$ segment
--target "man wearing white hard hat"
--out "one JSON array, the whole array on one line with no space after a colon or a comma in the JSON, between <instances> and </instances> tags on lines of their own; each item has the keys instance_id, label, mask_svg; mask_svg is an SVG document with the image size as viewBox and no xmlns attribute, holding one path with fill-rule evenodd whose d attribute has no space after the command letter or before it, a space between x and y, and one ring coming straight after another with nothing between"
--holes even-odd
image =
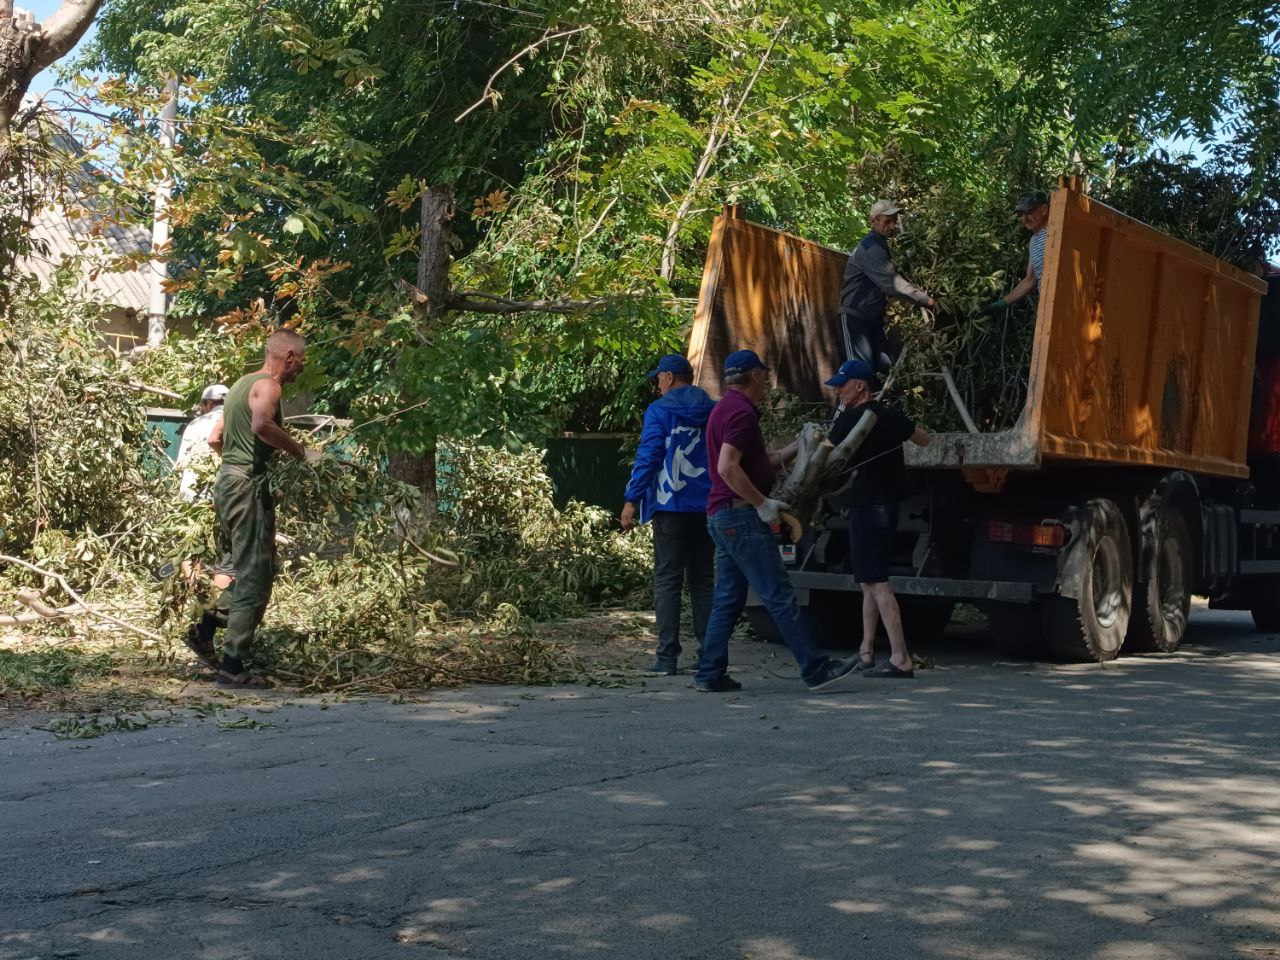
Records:
<instances>
[{"instance_id":1,"label":"man wearing white hard hat","mask_svg":"<svg viewBox=\"0 0 1280 960\"><path fill-rule=\"evenodd\" d=\"M222 417L222 405L229 389L222 384L214 384L204 388L199 405L199 414L185 427L175 461L175 470L182 471L180 497L188 502L196 499L197 475L191 467L196 461L213 454L208 442L213 426Z\"/></svg>"},{"instance_id":2,"label":"man wearing white hard hat","mask_svg":"<svg viewBox=\"0 0 1280 960\"><path fill-rule=\"evenodd\" d=\"M841 360L860 359L867 363L878 373L887 373L894 361L883 329L889 298L903 299L931 309L937 308L936 302L931 296L899 276L890 258L888 240L898 233L901 206L883 198L873 205L870 216L871 230L851 253L846 266L840 297L839 330L843 353Z\"/></svg>"}]
</instances>

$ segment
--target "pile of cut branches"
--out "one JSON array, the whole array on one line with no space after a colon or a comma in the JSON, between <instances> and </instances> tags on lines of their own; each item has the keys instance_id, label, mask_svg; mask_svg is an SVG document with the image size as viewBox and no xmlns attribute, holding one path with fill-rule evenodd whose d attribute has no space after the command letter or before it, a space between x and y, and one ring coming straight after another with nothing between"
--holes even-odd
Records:
<instances>
[{"instance_id":1,"label":"pile of cut branches","mask_svg":"<svg viewBox=\"0 0 1280 960\"><path fill-rule=\"evenodd\" d=\"M548 683L580 676L582 667L567 649L537 637L530 624L637 600L647 591L651 551L644 535L618 533L605 512L576 502L557 510L539 450L499 451L468 441L441 441L441 513L428 524L414 519L418 493L388 475L385 456L364 446L358 432L333 431L304 438L329 454L315 467L283 459L272 473L283 499L278 512L278 581L256 654L258 665L287 682L315 690L386 691L461 682ZM134 382L141 370L100 349L93 333L94 310L71 303L60 290L40 295L32 290L2 341L10 362L0 368L0 641L37 637L56 645L127 638L161 663L190 664L178 639L198 610L213 600L206 578L182 571L208 569L216 556L211 488L215 464L198 467L200 498L190 503L177 498L177 478L164 469L164 443L146 427L147 393ZM145 360L146 375L184 395L211 376L206 357L185 347ZM216 379L235 379L236 368Z\"/></svg>"}]
</instances>

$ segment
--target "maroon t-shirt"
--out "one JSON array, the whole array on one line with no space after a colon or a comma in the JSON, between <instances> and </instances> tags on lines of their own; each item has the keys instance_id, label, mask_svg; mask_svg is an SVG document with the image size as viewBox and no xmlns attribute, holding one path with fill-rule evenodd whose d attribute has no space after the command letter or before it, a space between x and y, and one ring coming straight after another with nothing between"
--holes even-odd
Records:
<instances>
[{"instance_id":1,"label":"maroon t-shirt","mask_svg":"<svg viewBox=\"0 0 1280 960\"><path fill-rule=\"evenodd\" d=\"M727 442L742 453L741 464L747 476L766 497L774 484L775 469L770 459L759 424L760 413L753 403L739 390L728 389L712 410L707 423L706 432L711 488L707 503L707 514L711 515L730 505L738 495L723 481L718 472L718 461L721 446Z\"/></svg>"}]
</instances>

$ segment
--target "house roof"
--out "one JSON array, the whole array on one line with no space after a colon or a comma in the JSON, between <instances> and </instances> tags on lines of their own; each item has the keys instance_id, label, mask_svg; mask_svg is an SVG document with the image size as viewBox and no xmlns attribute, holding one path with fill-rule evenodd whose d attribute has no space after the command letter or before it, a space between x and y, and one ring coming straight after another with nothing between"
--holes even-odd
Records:
<instances>
[{"instance_id":1,"label":"house roof","mask_svg":"<svg viewBox=\"0 0 1280 960\"><path fill-rule=\"evenodd\" d=\"M59 268L67 261L79 258L77 287L82 296L117 308L145 313L149 310L149 261L130 266L120 258L151 252L150 230L136 224L121 224L111 217L98 196L97 187L107 175L90 161L74 132L55 116L45 116L52 144L78 162L58 189L60 200L46 205L34 214L29 232L32 247L26 256L18 257L17 269L34 276L43 288L51 285Z\"/></svg>"},{"instance_id":2,"label":"house roof","mask_svg":"<svg viewBox=\"0 0 1280 960\"><path fill-rule=\"evenodd\" d=\"M72 200L71 210L62 205L47 206L33 217L30 233L32 249L29 255L19 259L18 268L35 276L43 288L51 285L59 268L68 259L80 258L78 290L85 296L118 308L145 313L149 307L149 262L123 271L112 267L122 256L149 252L151 248L150 232L139 226L113 223Z\"/></svg>"}]
</instances>

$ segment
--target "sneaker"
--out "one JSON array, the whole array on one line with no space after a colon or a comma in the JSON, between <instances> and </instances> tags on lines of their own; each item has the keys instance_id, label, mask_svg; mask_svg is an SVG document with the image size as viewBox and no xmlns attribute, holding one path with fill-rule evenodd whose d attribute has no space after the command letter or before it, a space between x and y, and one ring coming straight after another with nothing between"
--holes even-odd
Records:
<instances>
[{"instance_id":1,"label":"sneaker","mask_svg":"<svg viewBox=\"0 0 1280 960\"><path fill-rule=\"evenodd\" d=\"M670 661L659 659L654 662L645 672L652 675L659 675L674 676L678 674L678 667L676 661Z\"/></svg>"},{"instance_id":2,"label":"sneaker","mask_svg":"<svg viewBox=\"0 0 1280 960\"><path fill-rule=\"evenodd\" d=\"M848 688L854 685L850 682L857 677L859 661L856 656L843 660L830 660L823 671L808 684L810 690L816 693L824 693L837 692Z\"/></svg>"},{"instance_id":3,"label":"sneaker","mask_svg":"<svg viewBox=\"0 0 1280 960\"><path fill-rule=\"evenodd\" d=\"M711 692L718 693L738 691L742 689L742 684L727 675L723 675L712 680L703 682L695 682L694 689L700 692Z\"/></svg>"}]
</instances>

